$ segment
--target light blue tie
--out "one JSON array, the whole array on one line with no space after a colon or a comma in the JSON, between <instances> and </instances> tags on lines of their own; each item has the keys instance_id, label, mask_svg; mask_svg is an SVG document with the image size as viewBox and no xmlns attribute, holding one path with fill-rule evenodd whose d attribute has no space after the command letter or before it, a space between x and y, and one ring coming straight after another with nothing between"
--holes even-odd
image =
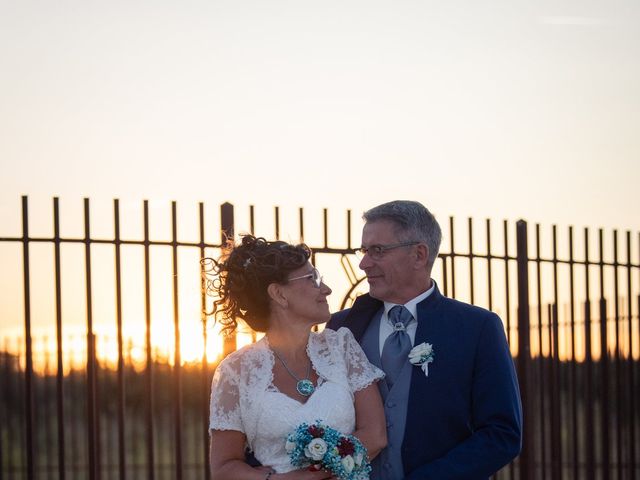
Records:
<instances>
[{"instance_id":1,"label":"light blue tie","mask_svg":"<svg viewBox=\"0 0 640 480\"><path fill-rule=\"evenodd\" d=\"M386 375L386 380L390 390L400 374L403 367L408 360L408 355L412 347L411 340L406 331L406 326L413 318L412 314L403 306L397 305L390 309L388 316L389 320L394 327L394 332L389 335L384 344L381 359L382 367Z\"/></svg>"}]
</instances>

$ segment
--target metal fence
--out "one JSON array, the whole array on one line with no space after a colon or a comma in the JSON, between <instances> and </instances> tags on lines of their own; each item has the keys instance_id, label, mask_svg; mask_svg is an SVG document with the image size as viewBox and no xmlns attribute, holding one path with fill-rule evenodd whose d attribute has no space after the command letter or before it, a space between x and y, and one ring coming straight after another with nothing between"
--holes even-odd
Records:
<instances>
[{"instance_id":1,"label":"metal fence","mask_svg":"<svg viewBox=\"0 0 640 480\"><path fill-rule=\"evenodd\" d=\"M171 239L151 240L149 230L149 204L145 200L142 210L142 239L121 239L120 202L113 201L113 238L92 238L89 199L84 200L84 237L76 238L61 237L59 199L53 199L53 237L34 237L29 234L29 203L22 197L22 235L0 238L0 246L13 244L22 246L22 272L13 272L16 280L22 275L24 302L24 335L17 350L5 342L0 367L2 371L0 413L0 480L7 478L121 478L208 478L208 390L215 359L207 358L208 329L205 315L201 315L203 354L198 364L186 364L181 357L179 301L186 292L178 290L179 250L195 250L200 258L221 247L237 228L235 206L225 203L219 207L219 224L212 228L215 241L206 241L204 204L198 204L199 240L179 241L177 204L171 203ZM502 317L518 373L525 416L524 444L521 456L495 476L501 479L636 478L640 472L638 438L640 423L636 409L638 403L640 346L640 233L611 231L533 226L523 221L474 224L470 218L462 226L450 217L434 275L444 294L494 310ZM317 245L307 240L307 212L300 208L295 219L295 236L311 244L315 260L332 259L345 281L339 306L347 306L367 287L358 273L352 253L361 223L353 224L351 210L341 215L338 241L329 226L337 218L322 210ZM85 364L80 368L65 368L62 301L63 267L60 251L63 244L82 245L85 276L83 294L86 310ZM30 249L40 242L53 247L56 348L45 368L34 368L34 338L32 334L32 268ZM92 252L99 244L113 247L117 364L112 368L99 358L94 330ZM123 335L122 314L123 281L121 248L131 244L143 249L145 324L143 361L135 366ZM151 253L157 247L171 250L174 349L169 359L153 355L151 300ZM256 211L250 206L243 231L279 238L283 222L280 208L273 209L270 234L256 229ZM223 345L225 355L236 348L235 337L228 337ZM208 305L202 282L198 294L202 311Z\"/></svg>"}]
</instances>

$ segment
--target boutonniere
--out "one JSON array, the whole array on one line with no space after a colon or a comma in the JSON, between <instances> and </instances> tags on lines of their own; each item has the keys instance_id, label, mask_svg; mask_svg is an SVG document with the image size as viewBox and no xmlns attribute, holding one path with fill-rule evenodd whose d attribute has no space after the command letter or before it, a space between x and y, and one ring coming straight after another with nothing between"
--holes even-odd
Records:
<instances>
[{"instance_id":1,"label":"boutonniere","mask_svg":"<svg viewBox=\"0 0 640 480\"><path fill-rule=\"evenodd\" d=\"M428 375L428 364L434 361L435 356L432 344L424 342L412 348L408 355L410 363L416 366L420 366L427 377Z\"/></svg>"}]
</instances>

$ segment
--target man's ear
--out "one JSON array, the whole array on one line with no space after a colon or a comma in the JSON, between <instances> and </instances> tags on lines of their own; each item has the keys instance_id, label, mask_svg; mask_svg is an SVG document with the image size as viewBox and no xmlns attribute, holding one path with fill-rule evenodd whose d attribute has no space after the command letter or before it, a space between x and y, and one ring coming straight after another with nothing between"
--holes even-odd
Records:
<instances>
[{"instance_id":1,"label":"man's ear","mask_svg":"<svg viewBox=\"0 0 640 480\"><path fill-rule=\"evenodd\" d=\"M283 309L288 307L288 301L284 293L281 285L277 283L270 283L267 289L267 292L272 301L278 304Z\"/></svg>"},{"instance_id":2,"label":"man's ear","mask_svg":"<svg viewBox=\"0 0 640 480\"><path fill-rule=\"evenodd\" d=\"M423 243L421 243L416 246L416 268L424 268L428 264L429 254L429 249L427 245Z\"/></svg>"}]
</instances>

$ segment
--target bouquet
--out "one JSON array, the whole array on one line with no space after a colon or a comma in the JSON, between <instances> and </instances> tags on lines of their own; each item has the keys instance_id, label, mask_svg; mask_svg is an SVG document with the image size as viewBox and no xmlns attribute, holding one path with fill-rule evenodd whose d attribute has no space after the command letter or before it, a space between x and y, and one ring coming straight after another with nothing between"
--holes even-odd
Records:
<instances>
[{"instance_id":1,"label":"bouquet","mask_svg":"<svg viewBox=\"0 0 640 480\"><path fill-rule=\"evenodd\" d=\"M295 431L287 436L285 447L293 466L315 470L325 469L342 480L368 480L371 467L368 461L366 449L358 439L351 435L346 435L334 429L323 424L318 419L312 426L305 423L298 426Z\"/></svg>"}]
</instances>

